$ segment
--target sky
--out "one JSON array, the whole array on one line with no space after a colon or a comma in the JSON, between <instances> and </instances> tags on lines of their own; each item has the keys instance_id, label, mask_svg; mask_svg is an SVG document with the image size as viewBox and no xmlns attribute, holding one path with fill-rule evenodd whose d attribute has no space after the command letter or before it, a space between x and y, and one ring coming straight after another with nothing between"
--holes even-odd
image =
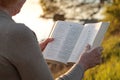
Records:
<instances>
[{"instance_id":1,"label":"sky","mask_svg":"<svg viewBox=\"0 0 120 80\"><path fill-rule=\"evenodd\" d=\"M47 38L51 30L53 25L53 21L50 19L45 20L45 19L40 18L40 14L42 14L43 13L41 8L40 5L39 3L38 5L38 1L40 0L26 0L26 2L22 8L20 13L15 16L11 17L17 22L20 23L24 23L26 25L36 33L38 40L38 41L42 41L40 40L43 39Z\"/></svg>"}]
</instances>

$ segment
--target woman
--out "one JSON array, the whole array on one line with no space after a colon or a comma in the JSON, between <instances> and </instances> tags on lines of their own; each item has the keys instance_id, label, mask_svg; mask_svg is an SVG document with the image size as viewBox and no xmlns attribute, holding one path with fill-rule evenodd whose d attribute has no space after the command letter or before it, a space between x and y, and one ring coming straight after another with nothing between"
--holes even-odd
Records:
<instances>
[{"instance_id":1,"label":"woman","mask_svg":"<svg viewBox=\"0 0 120 80\"><path fill-rule=\"evenodd\" d=\"M25 2L27 0L0 0L0 80L53 80L53 78L47 65L44 59L43 60L42 52L40 51L44 50L44 49L49 42L53 41L53 39L48 39L44 42L40 44L40 47L39 46L38 42L35 35L33 31L31 31L28 27L23 24L17 23L12 19L12 15L13 16L20 12L20 10ZM101 60L100 55L101 51L102 51L101 47L93 48L95 49L90 49L90 46L88 45L85 50L83 55L82 55L80 59L67 73L62 75L61 77L57 78L57 80L81 80L83 75L86 70L100 63ZM41 47L41 50L40 48Z\"/></svg>"}]
</instances>

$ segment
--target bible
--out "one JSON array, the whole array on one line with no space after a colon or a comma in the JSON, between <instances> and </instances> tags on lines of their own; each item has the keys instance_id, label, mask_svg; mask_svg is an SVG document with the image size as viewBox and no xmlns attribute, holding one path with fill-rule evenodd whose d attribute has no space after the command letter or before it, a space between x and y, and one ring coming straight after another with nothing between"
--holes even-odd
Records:
<instances>
[{"instance_id":1,"label":"bible","mask_svg":"<svg viewBox=\"0 0 120 80\"><path fill-rule=\"evenodd\" d=\"M66 64L69 63L75 63L79 58L82 52L87 44L90 44L92 48L99 46L100 46L105 34L106 30L108 29L109 23L110 22L102 22L92 23L88 23L83 25L83 24L73 22L65 21L56 21L54 27L53 31L52 29L51 37L54 38L54 41L48 44L44 51L43 50L43 55L46 60L52 62L50 61L54 62L58 62Z\"/></svg>"}]
</instances>

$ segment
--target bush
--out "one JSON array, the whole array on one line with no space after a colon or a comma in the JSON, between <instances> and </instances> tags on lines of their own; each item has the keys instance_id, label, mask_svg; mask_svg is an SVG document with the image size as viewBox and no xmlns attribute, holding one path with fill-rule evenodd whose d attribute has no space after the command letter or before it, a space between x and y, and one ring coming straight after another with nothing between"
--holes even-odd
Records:
<instances>
[{"instance_id":1,"label":"bush","mask_svg":"<svg viewBox=\"0 0 120 80\"><path fill-rule=\"evenodd\" d=\"M119 36L115 35L117 36L112 36L105 40L104 40L103 44L104 50L102 54L103 59L103 63L101 65L97 66L96 67L89 70L85 73L85 75L84 80L119 80L120 78L120 72L119 74L120 68L120 40Z\"/></svg>"}]
</instances>

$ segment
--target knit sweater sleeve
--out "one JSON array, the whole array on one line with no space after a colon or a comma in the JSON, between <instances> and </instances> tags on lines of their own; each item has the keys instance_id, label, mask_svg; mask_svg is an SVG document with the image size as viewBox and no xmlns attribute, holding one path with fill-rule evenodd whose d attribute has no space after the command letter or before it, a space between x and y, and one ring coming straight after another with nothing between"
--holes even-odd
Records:
<instances>
[{"instance_id":1,"label":"knit sweater sleeve","mask_svg":"<svg viewBox=\"0 0 120 80\"><path fill-rule=\"evenodd\" d=\"M55 80L82 80L84 72L84 71L83 67L79 64L75 64L68 72L62 75Z\"/></svg>"}]
</instances>

